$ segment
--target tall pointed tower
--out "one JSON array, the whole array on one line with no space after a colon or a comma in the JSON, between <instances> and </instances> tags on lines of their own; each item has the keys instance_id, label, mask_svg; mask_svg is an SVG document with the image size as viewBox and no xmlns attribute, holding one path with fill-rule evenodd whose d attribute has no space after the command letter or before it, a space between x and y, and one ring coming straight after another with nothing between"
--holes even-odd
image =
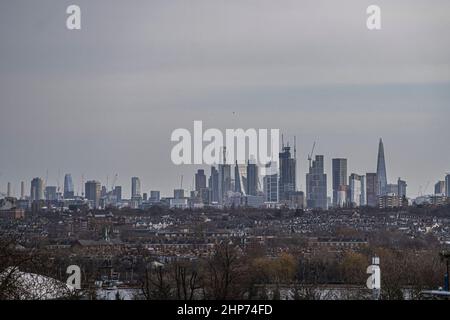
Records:
<instances>
[{"instance_id":1,"label":"tall pointed tower","mask_svg":"<svg viewBox=\"0 0 450 320\"><path fill-rule=\"evenodd\" d=\"M378 195L384 195L386 194L387 186L387 177L385 160L384 147L382 139L380 138L378 153L377 166L378 191Z\"/></svg>"}]
</instances>

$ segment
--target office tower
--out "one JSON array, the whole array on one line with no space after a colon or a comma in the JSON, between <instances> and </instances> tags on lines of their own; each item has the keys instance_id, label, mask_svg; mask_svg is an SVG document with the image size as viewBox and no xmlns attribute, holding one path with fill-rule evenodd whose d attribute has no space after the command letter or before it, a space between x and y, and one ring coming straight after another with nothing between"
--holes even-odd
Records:
<instances>
[{"instance_id":1,"label":"office tower","mask_svg":"<svg viewBox=\"0 0 450 320\"><path fill-rule=\"evenodd\" d=\"M289 193L296 191L296 165L295 148L294 151L294 156L292 159L289 145L285 146L283 144L281 153L279 153L280 173L279 171L280 176L279 185L279 200L289 200Z\"/></svg>"},{"instance_id":2,"label":"office tower","mask_svg":"<svg viewBox=\"0 0 450 320\"><path fill-rule=\"evenodd\" d=\"M31 197L31 201L39 201L44 199L44 183L42 179L40 178L34 178L31 182L31 188L30 193Z\"/></svg>"},{"instance_id":3,"label":"office tower","mask_svg":"<svg viewBox=\"0 0 450 320\"><path fill-rule=\"evenodd\" d=\"M107 193L107 191L106 186L102 186L101 189L101 198L106 197Z\"/></svg>"},{"instance_id":4,"label":"office tower","mask_svg":"<svg viewBox=\"0 0 450 320\"><path fill-rule=\"evenodd\" d=\"M201 202L204 204L210 204L211 202L211 192L209 188L203 188L199 191Z\"/></svg>"},{"instance_id":5,"label":"office tower","mask_svg":"<svg viewBox=\"0 0 450 320\"><path fill-rule=\"evenodd\" d=\"M211 202L215 202L218 203L219 199L219 174L217 169L213 166L211 168L211 173L208 184L211 191Z\"/></svg>"},{"instance_id":6,"label":"office tower","mask_svg":"<svg viewBox=\"0 0 450 320\"><path fill-rule=\"evenodd\" d=\"M203 187L203 189L206 188L206 176L203 169L199 169L195 175L195 191L200 191Z\"/></svg>"},{"instance_id":7,"label":"office tower","mask_svg":"<svg viewBox=\"0 0 450 320\"><path fill-rule=\"evenodd\" d=\"M399 197L404 198L402 197L406 197L407 191L407 185L406 181L402 180L400 179L402 178L398 178L398 184L397 182L398 189L397 193Z\"/></svg>"},{"instance_id":8,"label":"office tower","mask_svg":"<svg viewBox=\"0 0 450 320\"><path fill-rule=\"evenodd\" d=\"M445 188L446 196L449 197L450 197L450 174L447 174L445 178Z\"/></svg>"},{"instance_id":9,"label":"office tower","mask_svg":"<svg viewBox=\"0 0 450 320\"><path fill-rule=\"evenodd\" d=\"M47 201L53 201L57 200L57 187L55 186L47 186L45 189L45 197Z\"/></svg>"},{"instance_id":10,"label":"office tower","mask_svg":"<svg viewBox=\"0 0 450 320\"><path fill-rule=\"evenodd\" d=\"M122 187L120 186L115 186L113 193L113 194L116 198L117 203L118 202L122 201Z\"/></svg>"},{"instance_id":11,"label":"office tower","mask_svg":"<svg viewBox=\"0 0 450 320\"><path fill-rule=\"evenodd\" d=\"M377 174L375 173L367 173L366 176L366 201L368 206L373 207L378 207L378 181Z\"/></svg>"},{"instance_id":12,"label":"office tower","mask_svg":"<svg viewBox=\"0 0 450 320\"><path fill-rule=\"evenodd\" d=\"M362 176L352 173L349 178L350 200L350 204L354 207L359 207L362 205L361 203L363 199L365 199L366 198L362 196L364 190L363 185L365 184L363 181L363 176Z\"/></svg>"},{"instance_id":13,"label":"office tower","mask_svg":"<svg viewBox=\"0 0 450 320\"><path fill-rule=\"evenodd\" d=\"M11 184L9 181L7 184L7 197L11 197L12 192L11 191Z\"/></svg>"},{"instance_id":14,"label":"office tower","mask_svg":"<svg viewBox=\"0 0 450 320\"><path fill-rule=\"evenodd\" d=\"M230 165L226 163L226 149L224 146L223 151L223 161L222 163L218 165L219 177L219 203L223 204L227 194L230 191L232 191L231 184L231 167Z\"/></svg>"},{"instance_id":15,"label":"office tower","mask_svg":"<svg viewBox=\"0 0 450 320\"><path fill-rule=\"evenodd\" d=\"M347 185L340 185L338 188L337 197L337 201L336 206L341 208L346 207L349 201L350 196L349 195L350 191L349 190L349 186Z\"/></svg>"},{"instance_id":16,"label":"office tower","mask_svg":"<svg viewBox=\"0 0 450 320\"><path fill-rule=\"evenodd\" d=\"M235 192L237 192L241 193L242 195L246 195L247 193L247 165L238 165L236 161L235 170ZM241 185L236 185L236 179L238 179L240 184ZM239 189L239 191L236 191L236 189Z\"/></svg>"},{"instance_id":17,"label":"office tower","mask_svg":"<svg viewBox=\"0 0 450 320\"><path fill-rule=\"evenodd\" d=\"M130 207L133 209L139 209L142 203L141 188L141 183L139 178L137 177L132 177L131 180L131 196Z\"/></svg>"},{"instance_id":18,"label":"office tower","mask_svg":"<svg viewBox=\"0 0 450 320\"><path fill-rule=\"evenodd\" d=\"M74 198L74 187L71 174L66 174L64 178L64 193L63 195L65 199L70 199Z\"/></svg>"},{"instance_id":19,"label":"office tower","mask_svg":"<svg viewBox=\"0 0 450 320\"><path fill-rule=\"evenodd\" d=\"M160 191L156 191L152 190L151 192L150 190L150 200L152 203L159 202L160 200Z\"/></svg>"},{"instance_id":20,"label":"office tower","mask_svg":"<svg viewBox=\"0 0 450 320\"><path fill-rule=\"evenodd\" d=\"M304 192L300 191L293 191L295 192L290 192L289 197L289 208L292 209L304 209L305 207L305 201Z\"/></svg>"},{"instance_id":21,"label":"office tower","mask_svg":"<svg viewBox=\"0 0 450 320\"><path fill-rule=\"evenodd\" d=\"M444 195L446 194L445 187L445 181L438 181L435 185L435 189L434 194L437 195Z\"/></svg>"},{"instance_id":22,"label":"office tower","mask_svg":"<svg viewBox=\"0 0 450 320\"><path fill-rule=\"evenodd\" d=\"M244 180L246 180L242 174L242 166L238 165L237 160L235 164L234 177L234 190L237 194L238 193L245 195L246 193L246 186L244 186ZM246 167L245 169L245 176L246 174Z\"/></svg>"},{"instance_id":23,"label":"office tower","mask_svg":"<svg viewBox=\"0 0 450 320\"><path fill-rule=\"evenodd\" d=\"M241 179L239 171L239 167L237 162L237 160L235 164L234 177L234 191L238 193L243 193L242 190L243 189L241 183L242 179Z\"/></svg>"},{"instance_id":24,"label":"office tower","mask_svg":"<svg viewBox=\"0 0 450 320\"><path fill-rule=\"evenodd\" d=\"M306 184L307 206L310 208L318 209L322 209L326 210L328 208L327 193L327 176L324 172L324 155L316 155L315 159L309 169L309 172L306 176Z\"/></svg>"},{"instance_id":25,"label":"office tower","mask_svg":"<svg viewBox=\"0 0 450 320\"><path fill-rule=\"evenodd\" d=\"M277 173L272 175L268 175L264 176L263 181L263 191L265 195L265 201L270 202L277 203L278 201L278 177Z\"/></svg>"},{"instance_id":26,"label":"office tower","mask_svg":"<svg viewBox=\"0 0 450 320\"><path fill-rule=\"evenodd\" d=\"M361 175L360 177L361 185L361 193L360 202L360 206L367 206L367 202L366 187L366 177L365 175Z\"/></svg>"},{"instance_id":27,"label":"office tower","mask_svg":"<svg viewBox=\"0 0 450 320\"><path fill-rule=\"evenodd\" d=\"M336 159L332 159L332 169L333 191L333 206L337 206L338 194L341 185L342 186L346 186L347 184L347 159L337 158Z\"/></svg>"},{"instance_id":28,"label":"office tower","mask_svg":"<svg viewBox=\"0 0 450 320\"><path fill-rule=\"evenodd\" d=\"M21 181L21 194L20 198L21 200L25 199L25 182L23 181Z\"/></svg>"},{"instance_id":29,"label":"office tower","mask_svg":"<svg viewBox=\"0 0 450 320\"><path fill-rule=\"evenodd\" d=\"M271 162L266 165L265 170L265 175L263 179L263 191L265 195L265 201L268 202L278 203L279 202L278 195L279 197L278 186L279 188L278 181L278 176L277 163L275 162Z\"/></svg>"},{"instance_id":30,"label":"office tower","mask_svg":"<svg viewBox=\"0 0 450 320\"><path fill-rule=\"evenodd\" d=\"M93 208L97 209L99 206L100 202L101 186L100 182L92 180L91 181L87 181L85 184L85 195L86 199L92 202Z\"/></svg>"},{"instance_id":31,"label":"office tower","mask_svg":"<svg viewBox=\"0 0 450 320\"><path fill-rule=\"evenodd\" d=\"M247 183L246 194L249 195L256 196L258 191L258 178L259 180L258 168L256 164L249 161L247 163Z\"/></svg>"},{"instance_id":32,"label":"office tower","mask_svg":"<svg viewBox=\"0 0 450 320\"><path fill-rule=\"evenodd\" d=\"M385 160L384 145L382 139L380 139L379 144L377 163L377 175L378 187L378 191L377 195L385 195L387 192L387 177Z\"/></svg>"},{"instance_id":33,"label":"office tower","mask_svg":"<svg viewBox=\"0 0 450 320\"><path fill-rule=\"evenodd\" d=\"M398 195L398 185L396 184L387 184L386 187L386 192L384 193L388 194L393 195Z\"/></svg>"},{"instance_id":34,"label":"office tower","mask_svg":"<svg viewBox=\"0 0 450 320\"><path fill-rule=\"evenodd\" d=\"M184 194L184 189L175 189L174 192L174 198L177 199L183 199L185 197Z\"/></svg>"},{"instance_id":35,"label":"office tower","mask_svg":"<svg viewBox=\"0 0 450 320\"><path fill-rule=\"evenodd\" d=\"M132 189L131 196L132 198L136 197L140 197L141 195L141 186L140 179L137 177L132 177L131 179Z\"/></svg>"}]
</instances>

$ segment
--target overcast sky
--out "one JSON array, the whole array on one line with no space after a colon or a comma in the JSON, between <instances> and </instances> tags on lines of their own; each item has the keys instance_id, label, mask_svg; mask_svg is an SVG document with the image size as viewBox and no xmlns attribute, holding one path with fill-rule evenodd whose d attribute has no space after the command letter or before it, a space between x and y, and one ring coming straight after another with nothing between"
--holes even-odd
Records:
<instances>
[{"instance_id":1,"label":"overcast sky","mask_svg":"<svg viewBox=\"0 0 450 320\"><path fill-rule=\"evenodd\" d=\"M19 182L25 179L28 193L31 177L48 175L48 185L56 185L59 171L62 186L64 173L71 172L78 192L82 173L86 179L97 179L106 184L106 176L120 175L117 184L123 185L125 197L129 195L131 176L141 176L143 191L158 190L169 196L180 183L180 175L184 175L184 187L189 190L196 166L174 166L170 159L170 133L177 128L192 128L194 120L203 120L204 128L278 128L288 136L297 135L298 151L298 187L304 190L307 156L313 143L317 141L316 153L325 154L328 183L331 189L331 157L349 158L349 173L365 174L376 170L378 139L384 137L388 180L394 183L400 176L409 183L408 195L413 197L430 182L427 192L450 171L450 0L371 1L361 0L162 0L154 1L72 0L0 1L0 190L6 192L6 182L11 181L16 195L20 192ZM66 30L66 6L77 3L82 9L82 31ZM375 3L382 9L382 31L369 31L366 27L366 7Z\"/></svg>"}]
</instances>

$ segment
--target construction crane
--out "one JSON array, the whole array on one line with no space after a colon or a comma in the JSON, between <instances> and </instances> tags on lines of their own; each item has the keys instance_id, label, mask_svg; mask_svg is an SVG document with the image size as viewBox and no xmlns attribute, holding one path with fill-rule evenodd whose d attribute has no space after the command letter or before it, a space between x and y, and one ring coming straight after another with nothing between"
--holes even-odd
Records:
<instances>
[{"instance_id":1,"label":"construction crane","mask_svg":"<svg viewBox=\"0 0 450 320\"><path fill-rule=\"evenodd\" d=\"M428 181L425 187L424 192L426 195L426 192L430 184L430 181Z\"/></svg>"},{"instance_id":2,"label":"construction crane","mask_svg":"<svg viewBox=\"0 0 450 320\"><path fill-rule=\"evenodd\" d=\"M310 169L311 167L311 163L313 154L315 149L316 143L314 140L313 146L311 152L308 156L309 166Z\"/></svg>"},{"instance_id":3,"label":"construction crane","mask_svg":"<svg viewBox=\"0 0 450 320\"><path fill-rule=\"evenodd\" d=\"M84 196L84 174L82 174L81 179L81 192L83 198Z\"/></svg>"},{"instance_id":4,"label":"construction crane","mask_svg":"<svg viewBox=\"0 0 450 320\"><path fill-rule=\"evenodd\" d=\"M294 136L294 159L296 159L296 152L297 154L296 146L297 148L296 140L296 136Z\"/></svg>"},{"instance_id":5,"label":"construction crane","mask_svg":"<svg viewBox=\"0 0 450 320\"><path fill-rule=\"evenodd\" d=\"M57 184L57 191L59 194L61 190L60 185L60 175L61 173L59 169L58 169Z\"/></svg>"},{"instance_id":6,"label":"construction crane","mask_svg":"<svg viewBox=\"0 0 450 320\"><path fill-rule=\"evenodd\" d=\"M118 178L118 174L116 173L113 179L112 184L111 190L114 190L115 186L116 183Z\"/></svg>"},{"instance_id":7,"label":"construction crane","mask_svg":"<svg viewBox=\"0 0 450 320\"><path fill-rule=\"evenodd\" d=\"M428 181L424 189L421 184L419 187L419 192L418 196L424 196L422 195L426 194L426 192L429 186L430 182L431 181Z\"/></svg>"}]
</instances>

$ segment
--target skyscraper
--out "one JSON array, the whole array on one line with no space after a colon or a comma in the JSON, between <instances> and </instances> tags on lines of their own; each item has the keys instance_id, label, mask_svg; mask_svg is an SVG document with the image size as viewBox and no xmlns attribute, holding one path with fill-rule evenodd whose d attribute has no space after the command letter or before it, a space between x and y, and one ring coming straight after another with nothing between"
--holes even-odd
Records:
<instances>
[{"instance_id":1,"label":"skyscraper","mask_svg":"<svg viewBox=\"0 0 450 320\"><path fill-rule=\"evenodd\" d=\"M366 176L366 201L368 206L373 207L378 207L378 196L377 198L378 190L378 181L377 174L375 173L367 173Z\"/></svg>"},{"instance_id":2,"label":"skyscraper","mask_svg":"<svg viewBox=\"0 0 450 320\"><path fill-rule=\"evenodd\" d=\"M289 200L289 196L290 192L296 191L296 157L292 158L289 145L286 146L282 145L282 151L279 155L280 170L279 191L279 200Z\"/></svg>"},{"instance_id":3,"label":"skyscraper","mask_svg":"<svg viewBox=\"0 0 450 320\"><path fill-rule=\"evenodd\" d=\"M450 197L450 174L447 174L445 178L445 188L446 196L449 197Z\"/></svg>"},{"instance_id":4,"label":"skyscraper","mask_svg":"<svg viewBox=\"0 0 450 320\"><path fill-rule=\"evenodd\" d=\"M224 146L223 150L223 154L222 163L218 165L219 177L219 194L218 192L219 197L218 202L221 204L223 204L227 194L230 191L232 191L231 184L231 168L230 164L227 164L226 159L226 149Z\"/></svg>"},{"instance_id":5,"label":"skyscraper","mask_svg":"<svg viewBox=\"0 0 450 320\"><path fill-rule=\"evenodd\" d=\"M258 168L256 164L249 161L248 160L247 167L247 195L255 196L257 195L258 187Z\"/></svg>"},{"instance_id":6,"label":"skyscraper","mask_svg":"<svg viewBox=\"0 0 450 320\"><path fill-rule=\"evenodd\" d=\"M213 166L211 168L211 174L209 180L209 188L211 191L211 202L219 203L219 174L217 169Z\"/></svg>"},{"instance_id":7,"label":"skyscraper","mask_svg":"<svg viewBox=\"0 0 450 320\"><path fill-rule=\"evenodd\" d=\"M120 186L115 186L113 193L113 194L116 198L117 203L118 202L122 201L122 187Z\"/></svg>"},{"instance_id":8,"label":"skyscraper","mask_svg":"<svg viewBox=\"0 0 450 320\"><path fill-rule=\"evenodd\" d=\"M387 177L385 159L384 147L382 139L380 139L379 144L377 163L377 171L378 187L378 191L377 195L382 196L386 194L387 190Z\"/></svg>"},{"instance_id":9,"label":"skyscraper","mask_svg":"<svg viewBox=\"0 0 450 320\"><path fill-rule=\"evenodd\" d=\"M337 194L337 201L336 206L339 207L346 207L349 201L350 196L349 195L350 191L348 190L350 189L348 185L343 185L339 186Z\"/></svg>"},{"instance_id":10,"label":"skyscraper","mask_svg":"<svg viewBox=\"0 0 450 320\"><path fill-rule=\"evenodd\" d=\"M446 194L445 187L445 181L438 181L435 185L435 190L434 194L437 195L444 195Z\"/></svg>"},{"instance_id":11,"label":"skyscraper","mask_svg":"<svg viewBox=\"0 0 450 320\"><path fill-rule=\"evenodd\" d=\"M185 194L184 189L174 189L174 198L177 199L183 199L185 197L184 192Z\"/></svg>"},{"instance_id":12,"label":"skyscraper","mask_svg":"<svg viewBox=\"0 0 450 320\"><path fill-rule=\"evenodd\" d=\"M234 177L234 191L245 195L247 193L245 192L246 188L244 186L243 182L244 178L242 175L241 170L241 166L239 165L238 164L237 160L235 164Z\"/></svg>"},{"instance_id":13,"label":"skyscraper","mask_svg":"<svg viewBox=\"0 0 450 320\"><path fill-rule=\"evenodd\" d=\"M341 186L346 186L347 184L347 159L337 158L336 159L332 159L332 168L333 190L333 206L337 206L338 201L338 192L343 189L339 187Z\"/></svg>"},{"instance_id":14,"label":"skyscraper","mask_svg":"<svg viewBox=\"0 0 450 320\"><path fill-rule=\"evenodd\" d=\"M400 198L406 197L407 193L407 185L406 181L402 180L400 179L402 178L398 178L398 184L397 182L398 189L397 193Z\"/></svg>"},{"instance_id":15,"label":"skyscraper","mask_svg":"<svg viewBox=\"0 0 450 320\"><path fill-rule=\"evenodd\" d=\"M326 210L328 208L327 189L327 176L324 172L324 155L316 155L315 159L309 169L309 172L306 176L306 183L307 205L310 208L318 209L322 209Z\"/></svg>"},{"instance_id":16,"label":"skyscraper","mask_svg":"<svg viewBox=\"0 0 450 320\"><path fill-rule=\"evenodd\" d=\"M398 192L399 188L397 184L387 184L386 186L386 190L385 194L396 195L398 196Z\"/></svg>"},{"instance_id":17,"label":"skyscraper","mask_svg":"<svg viewBox=\"0 0 450 320\"><path fill-rule=\"evenodd\" d=\"M361 177L361 196L360 205L363 206L367 206L367 200L366 188L367 180L366 182L366 177L367 176L363 175Z\"/></svg>"},{"instance_id":18,"label":"skyscraper","mask_svg":"<svg viewBox=\"0 0 450 320\"><path fill-rule=\"evenodd\" d=\"M211 192L209 188L202 188L200 191L200 198L203 204L210 204L211 202Z\"/></svg>"},{"instance_id":19,"label":"skyscraper","mask_svg":"<svg viewBox=\"0 0 450 320\"><path fill-rule=\"evenodd\" d=\"M159 191L154 190L150 191L150 202L155 203L160 201L160 191Z\"/></svg>"},{"instance_id":20,"label":"skyscraper","mask_svg":"<svg viewBox=\"0 0 450 320\"><path fill-rule=\"evenodd\" d=\"M12 195L11 187L11 183L9 181L7 184L7 197L11 197Z\"/></svg>"},{"instance_id":21,"label":"skyscraper","mask_svg":"<svg viewBox=\"0 0 450 320\"><path fill-rule=\"evenodd\" d=\"M133 198L142 196L141 195L141 186L140 179L137 177L132 177L131 180L131 190L132 188L131 197Z\"/></svg>"},{"instance_id":22,"label":"skyscraper","mask_svg":"<svg viewBox=\"0 0 450 320\"><path fill-rule=\"evenodd\" d=\"M57 200L57 187L55 186L47 186L45 189L45 197L47 201L53 201Z\"/></svg>"},{"instance_id":23,"label":"skyscraper","mask_svg":"<svg viewBox=\"0 0 450 320\"><path fill-rule=\"evenodd\" d=\"M74 187L71 174L66 174L64 178L64 193L63 195L65 199L70 199L74 198Z\"/></svg>"},{"instance_id":24,"label":"skyscraper","mask_svg":"<svg viewBox=\"0 0 450 320\"><path fill-rule=\"evenodd\" d=\"M31 188L30 193L31 197L31 201L36 201L43 200L44 198L44 183L42 179L40 178L34 178L31 182Z\"/></svg>"},{"instance_id":25,"label":"skyscraper","mask_svg":"<svg viewBox=\"0 0 450 320\"><path fill-rule=\"evenodd\" d=\"M263 191L265 195L265 201L274 203L278 203L279 202L278 195L279 197L278 186L278 172L277 163L275 162L266 164L265 171L265 175L263 179Z\"/></svg>"},{"instance_id":26,"label":"skyscraper","mask_svg":"<svg viewBox=\"0 0 450 320\"><path fill-rule=\"evenodd\" d=\"M195 191L199 191L202 189L206 188L206 176L203 169L199 169L195 175Z\"/></svg>"},{"instance_id":27,"label":"skyscraper","mask_svg":"<svg viewBox=\"0 0 450 320\"><path fill-rule=\"evenodd\" d=\"M355 207L365 206L366 204L366 191L365 193L366 187L366 177L352 173L349 178L350 200L351 205Z\"/></svg>"},{"instance_id":28,"label":"skyscraper","mask_svg":"<svg viewBox=\"0 0 450 320\"><path fill-rule=\"evenodd\" d=\"M92 206L96 209L99 208L101 191L101 185L99 181L91 180L92 181L87 181L85 184L85 195L86 199L92 202Z\"/></svg>"},{"instance_id":29,"label":"skyscraper","mask_svg":"<svg viewBox=\"0 0 450 320\"><path fill-rule=\"evenodd\" d=\"M23 181L21 181L21 194L20 198L21 200L25 199L25 182Z\"/></svg>"}]
</instances>

